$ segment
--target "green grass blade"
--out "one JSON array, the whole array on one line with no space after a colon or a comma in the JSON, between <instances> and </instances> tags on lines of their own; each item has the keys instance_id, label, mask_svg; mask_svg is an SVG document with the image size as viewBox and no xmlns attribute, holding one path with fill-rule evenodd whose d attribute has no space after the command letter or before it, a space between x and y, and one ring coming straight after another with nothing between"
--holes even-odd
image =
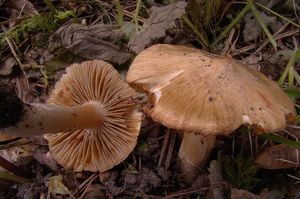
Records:
<instances>
[{"instance_id":1,"label":"green grass blade","mask_svg":"<svg viewBox=\"0 0 300 199\"><path fill-rule=\"evenodd\" d=\"M54 5L51 0L43 0L46 5L50 11L51 13L56 14L57 14L57 11Z\"/></svg>"},{"instance_id":2,"label":"green grass blade","mask_svg":"<svg viewBox=\"0 0 300 199\"><path fill-rule=\"evenodd\" d=\"M278 143L285 144L291 147L300 147L300 142L293 140L291 140L287 138L277 135L273 134L263 134L258 136L263 139L268 139L274 142Z\"/></svg>"},{"instance_id":3,"label":"green grass blade","mask_svg":"<svg viewBox=\"0 0 300 199\"><path fill-rule=\"evenodd\" d=\"M138 19L139 13L141 8L142 0L138 0L136 5L135 14L134 12L134 17L133 17L136 28L136 31L140 30L139 29Z\"/></svg>"},{"instance_id":4,"label":"green grass blade","mask_svg":"<svg viewBox=\"0 0 300 199\"><path fill-rule=\"evenodd\" d=\"M240 12L231 22L229 25L227 25L223 32L218 36L214 42L213 41L212 47L216 46L217 43L221 40L225 38L230 30L239 22L242 18L250 9L250 7L248 3Z\"/></svg>"},{"instance_id":5,"label":"green grass blade","mask_svg":"<svg viewBox=\"0 0 300 199\"><path fill-rule=\"evenodd\" d=\"M292 88L291 89L285 90L285 91L290 98L295 102L296 100L296 98L300 97L300 90Z\"/></svg>"},{"instance_id":6,"label":"green grass blade","mask_svg":"<svg viewBox=\"0 0 300 199\"><path fill-rule=\"evenodd\" d=\"M0 172L0 179L2 180L13 181L19 183L27 183L31 182L31 180L23 177L18 176L5 172Z\"/></svg>"},{"instance_id":7,"label":"green grass blade","mask_svg":"<svg viewBox=\"0 0 300 199\"><path fill-rule=\"evenodd\" d=\"M294 76L296 80L296 81L300 86L300 76L297 71L293 68L292 67L294 74Z\"/></svg>"},{"instance_id":8,"label":"green grass blade","mask_svg":"<svg viewBox=\"0 0 300 199\"><path fill-rule=\"evenodd\" d=\"M198 37L199 41L200 44L205 47L208 47L208 43L204 36L203 36L193 24L188 18L188 17L184 15L185 16L182 16L183 21L189 26L197 37Z\"/></svg>"},{"instance_id":9,"label":"green grass blade","mask_svg":"<svg viewBox=\"0 0 300 199\"><path fill-rule=\"evenodd\" d=\"M262 8L263 9L280 18L297 27L298 28L300 28L300 24L298 24L283 16L277 13L272 10L261 4L256 2L255 4Z\"/></svg>"},{"instance_id":10,"label":"green grass blade","mask_svg":"<svg viewBox=\"0 0 300 199\"><path fill-rule=\"evenodd\" d=\"M270 42L274 48L276 51L277 49L277 44L273 36L269 31L262 17L257 10L252 0L248 0L248 3L250 6L253 14L256 19L267 36Z\"/></svg>"},{"instance_id":11,"label":"green grass blade","mask_svg":"<svg viewBox=\"0 0 300 199\"><path fill-rule=\"evenodd\" d=\"M121 4L119 0L115 0L115 4L117 13L117 22L119 26L119 27L123 27L124 21L124 16Z\"/></svg>"},{"instance_id":12,"label":"green grass blade","mask_svg":"<svg viewBox=\"0 0 300 199\"><path fill-rule=\"evenodd\" d=\"M294 77L295 77L293 68L292 66L289 70L288 75L288 85L289 89L293 88Z\"/></svg>"},{"instance_id":13,"label":"green grass blade","mask_svg":"<svg viewBox=\"0 0 300 199\"><path fill-rule=\"evenodd\" d=\"M208 28L211 17L212 9L212 5L210 4L214 1L208 0L206 0L205 3L205 26L206 30Z\"/></svg>"},{"instance_id":14,"label":"green grass blade","mask_svg":"<svg viewBox=\"0 0 300 199\"><path fill-rule=\"evenodd\" d=\"M300 57L300 47L298 50L294 51L293 55L290 58L285 69L280 78L278 81L279 86L280 85L284 85L283 84L289 72L291 67L292 69L295 63Z\"/></svg>"}]
</instances>

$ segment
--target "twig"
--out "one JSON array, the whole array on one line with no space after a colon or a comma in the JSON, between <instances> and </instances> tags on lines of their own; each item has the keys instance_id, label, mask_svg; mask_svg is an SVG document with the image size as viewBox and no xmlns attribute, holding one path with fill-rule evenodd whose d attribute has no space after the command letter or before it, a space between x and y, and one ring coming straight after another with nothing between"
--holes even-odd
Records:
<instances>
[{"instance_id":1,"label":"twig","mask_svg":"<svg viewBox=\"0 0 300 199\"><path fill-rule=\"evenodd\" d=\"M269 42L269 40L265 41L254 53L254 55L259 53ZM289 24L286 24L282 26L274 35L274 37L281 33L287 26ZM277 40L276 37L275 40Z\"/></svg>"},{"instance_id":2,"label":"twig","mask_svg":"<svg viewBox=\"0 0 300 199\"><path fill-rule=\"evenodd\" d=\"M78 189L80 193L87 185L88 187L88 184L92 182L97 178L98 174L97 175L96 173L92 175L79 185L79 189Z\"/></svg>"},{"instance_id":3,"label":"twig","mask_svg":"<svg viewBox=\"0 0 300 199\"><path fill-rule=\"evenodd\" d=\"M287 127L296 129L300 129L300 126L294 125L287 125Z\"/></svg>"},{"instance_id":4,"label":"twig","mask_svg":"<svg viewBox=\"0 0 300 199\"><path fill-rule=\"evenodd\" d=\"M90 179L85 187L84 191L83 192L79 198L80 199L84 198L85 195L88 189L91 185L93 181L97 178L97 175L95 174L93 175L88 179Z\"/></svg>"},{"instance_id":5,"label":"twig","mask_svg":"<svg viewBox=\"0 0 300 199\"><path fill-rule=\"evenodd\" d=\"M140 9L142 2L141 0L137 0L136 8L133 18L135 24L136 30L137 32L139 29L138 18L140 10Z\"/></svg>"},{"instance_id":6,"label":"twig","mask_svg":"<svg viewBox=\"0 0 300 199\"><path fill-rule=\"evenodd\" d=\"M18 138L16 139L12 139L11 142L5 141L6 142L2 141L0 143L0 150L6 149L14 147L28 144L32 143L32 141L30 139L26 138Z\"/></svg>"},{"instance_id":7,"label":"twig","mask_svg":"<svg viewBox=\"0 0 300 199\"><path fill-rule=\"evenodd\" d=\"M171 132L170 141L168 150L166 158L165 166L165 170L168 170L171 164L171 160L174 147L177 133Z\"/></svg>"},{"instance_id":8,"label":"twig","mask_svg":"<svg viewBox=\"0 0 300 199\"><path fill-rule=\"evenodd\" d=\"M19 183L28 183L32 181L29 179L18 176L8 173L4 172L0 172L0 179L3 180L13 181Z\"/></svg>"},{"instance_id":9,"label":"twig","mask_svg":"<svg viewBox=\"0 0 300 199\"><path fill-rule=\"evenodd\" d=\"M167 129L167 130L164 137L162 149L160 154L160 158L159 159L157 168L159 169L162 165L162 163L165 157L167 149L169 142L170 133L170 129Z\"/></svg>"},{"instance_id":10,"label":"twig","mask_svg":"<svg viewBox=\"0 0 300 199\"><path fill-rule=\"evenodd\" d=\"M3 25L4 25L8 24L12 22L17 22L17 23L29 18L28 16L23 16L25 17L21 17L5 20L7 21L0 22L1 27Z\"/></svg>"},{"instance_id":11,"label":"twig","mask_svg":"<svg viewBox=\"0 0 300 199\"><path fill-rule=\"evenodd\" d=\"M0 157L0 165L7 170L18 176L27 177L29 177L25 174L27 173L22 169L16 166L1 156Z\"/></svg>"},{"instance_id":12,"label":"twig","mask_svg":"<svg viewBox=\"0 0 300 199\"><path fill-rule=\"evenodd\" d=\"M174 193L169 195L163 198L166 199L171 199L177 197L191 194L200 192L207 191L211 189L222 187L228 185L224 182L221 183L205 187L203 187L196 189L190 189L192 188L182 190L179 192Z\"/></svg>"},{"instance_id":13,"label":"twig","mask_svg":"<svg viewBox=\"0 0 300 199\"><path fill-rule=\"evenodd\" d=\"M232 53L233 55L237 55L241 53L246 52L255 48L259 46L262 46L268 44L269 41L266 39L264 42L256 44L252 44L248 46L238 49L237 50L237 51ZM274 37L275 39L276 40L283 39L283 38L291 36L298 33L300 31L298 30L290 30L292 31L288 31L284 33L278 35Z\"/></svg>"},{"instance_id":14,"label":"twig","mask_svg":"<svg viewBox=\"0 0 300 199\"><path fill-rule=\"evenodd\" d=\"M5 35L5 39L7 43L8 44L10 49L12 53L19 65L23 75L25 79L25 82L27 91L31 90L30 89L29 83L27 77L27 76L23 68L23 65L20 60L18 56L17 55L16 51L15 51L12 43L8 37L6 36ZM4 26L2 24L1 26L2 30L5 32L6 30Z\"/></svg>"}]
</instances>

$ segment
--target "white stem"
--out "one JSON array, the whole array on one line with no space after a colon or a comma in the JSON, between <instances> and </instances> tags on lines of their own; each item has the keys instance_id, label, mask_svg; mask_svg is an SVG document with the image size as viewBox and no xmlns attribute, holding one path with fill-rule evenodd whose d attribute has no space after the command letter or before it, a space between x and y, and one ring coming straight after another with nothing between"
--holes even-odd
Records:
<instances>
[{"instance_id":1,"label":"white stem","mask_svg":"<svg viewBox=\"0 0 300 199\"><path fill-rule=\"evenodd\" d=\"M193 182L199 173L201 167L202 167L206 164L208 160L215 143L216 136L214 135L208 135L196 134L189 132L185 132L183 138L180 148L179 153L179 160L182 173L184 178L186 182L191 183Z\"/></svg>"},{"instance_id":2,"label":"white stem","mask_svg":"<svg viewBox=\"0 0 300 199\"><path fill-rule=\"evenodd\" d=\"M1 133L17 136L31 136L43 134L56 133L70 130L75 129L94 128L100 126L104 118L105 111L101 104L97 103L87 103L82 105L69 107L70 106L65 106L49 104L32 103L25 105L24 113L19 122L15 125L7 128L1 129Z\"/></svg>"}]
</instances>

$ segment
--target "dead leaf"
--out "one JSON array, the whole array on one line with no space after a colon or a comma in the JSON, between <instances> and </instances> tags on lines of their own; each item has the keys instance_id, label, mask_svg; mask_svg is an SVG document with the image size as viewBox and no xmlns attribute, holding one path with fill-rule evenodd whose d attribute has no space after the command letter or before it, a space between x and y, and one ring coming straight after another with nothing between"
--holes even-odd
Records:
<instances>
[{"instance_id":1,"label":"dead leaf","mask_svg":"<svg viewBox=\"0 0 300 199\"><path fill-rule=\"evenodd\" d=\"M255 40L259 37L262 32L262 30L261 26L258 22L256 18L254 17L252 13L247 13L244 18L245 26L243 32L243 37L245 42L249 42L250 41ZM281 27L282 27L282 22L281 24L280 20L273 16L269 16L263 12L258 11L261 16L266 25L266 26L270 26L274 33L275 32Z\"/></svg>"},{"instance_id":2,"label":"dead leaf","mask_svg":"<svg viewBox=\"0 0 300 199\"><path fill-rule=\"evenodd\" d=\"M233 188L231 190L231 199L281 199L285 198L283 196L280 192L276 191L268 191L267 189L263 189L259 195L256 195L246 190Z\"/></svg>"},{"instance_id":3,"label":"dead leaf","mask_svg":"<svg viewBox=\"0 0 300 199\"><path fill-rule=\"evenodd\" d=\"M92 186L88 187L84 194L84 197L82 198L87 199L104 199L106 198L105 195L101 189L101 186L99 185L90 185Z\"/></svg>"},{"instance_id":4,"label":"dead leaf","mask_svg":"<svg viewBox=\"0 0 300 199\"><path fill-rule=\"evenodd\" d=\"M65 195L70 195L70 197L75 199L75 198L71 193L69 190L62 182L63 179L61 175L56 175L58 176L53 176L49 179L48 192L47 199L50 199L50 195L51 193Z\"/></svg>"},{"instance_id":5,"label":"dead leaf","mask_svg":"<svg viewBox=\"0 0 300 199\"><path fill-rule=\"evenodd\" d=\"M43 152L43 151L39 149L37 150L33 153L33 155L34 159L40 163L40 164L48 166L48 167L54 171L57 171L59 167L59 166L55 160L54 159L49 152Z\"/></svg>"},{"instance_id":6,"label":"dead leaf","mask_svg":"<svg viewBox=\"0 0 300 199\"><path fill-rule=\"evenodd\" d=\"M0 62L0 75L6 76L4 75L9 75L11 74L13 70L13 66L17 63L15 59L16 58L10 57L5 60L6 61Z\"/></svg>"},{"instance_id":7,"label":"dead leaf","mask_svg":"<svg viewBox=\"0 0 300 199\"><path fill-rule=\"evenodd\" d=\"M267 189L263 189L260 193L259 195L261 199L282 199L284 198L283 194L282 194L278 191L270 191Z\"/></svg>"},{"instance_id":8,"label":"dead leaf","mask_svg":"<svg viewBox=\"0 0 300 199\"><path fill-rule=\"evenodd\" d=\"M260 197L248 191L240 189L232 188L231 191L231 199L261 199Z\"/></svg>"},{"instance_id":9,"label":"dead leaf","mask_svg":"<svg viewBox=\"0 0 300 199\"><path fill-rule=\"evenodd\" d=\"M133 52L138 53L147 47L158 41L166 36L166 30L173 28L175 25L175 20L181 18L185 13L185 8L187 3L183 1L177 1L179 2L165 6L153 9L150 16L146 21L143 26L143 30L139 32L135 32L131 37L128 44L129 47Z\"/></svg>"},{"instance_id":10,"label":"dead leaf","mask_svg":"<svg viewBox=\"0 0 300 199\"><path fill-rule=\"evenodd\" d=\"M68 24L59 28L50 39L50 48L52 52L62 47L68 50L74 54L90 60L95 59L101 59L107 61L111 63L120 65L125 63L131 58L131 54L122 51L120 47L122 40L125 34L114 26L109 25L99 24L88 26L80 24Z\"/></svg>"},{"instance_id":11,"label":"dead leaf","mask_svg":"<svg viewBox=\"0 0 300 199\"><path fill-rule=\"evenodd\" d=\"M26 0L18 0L16 1L13 0L9 1L9 6L10 6L18 11L19 11L19 15L20 13L21 12L25 14L25 15L32 16L39 14L37 10L35 9L33 4L30 1Z\"/></svg>"},{"instance_id":12,"label":"dead leaf","mask_svg":"<svg viewBox=\"0 0 300 199\"><path fill-rule=\"evenodd\" d=\"M286 64L291 56L293 55L294 51L289 49L283 49L281 50L280 50L276 52L274 53L276 54L271 54L273 55L269 58L269 62L273 64L283 65L287 65Z\"/></svg>"},{"instance_id":13,"label":"dead leaf","mask_svg":"<svg viewBox=\"0 0 300 199\"><path fill-rule=\"evenodd\" d=\"M299 149L292 147L290 147L284 144L278 144L280 145L276 145L272 146L261 153L258 156L255 160L254 163L258 165L259 167L267 169L283 169L292 168L298 166L299 164L298 159L299 161Z\"/></svg>"},{"instance_id":14,"label":"dead leaf","mask_svg":"<svg viewBox=\"0 0 300 199\"><path fill-rule=\"evenodd\" d=\"M212 161L211 161L208 169L209 173L208 177L210 182L210 185L214 185L219 184L223 181L223 175L222 177L221 167L219 162L215 160L214 160ZM214 189L211 189L210 192L212 192L212 198L217 199L223 199L223 189L221 186Z\"/></svg>"},{"instance_id":15,"label":"dead leaf","mask_svg":"<svg viewBox=\"0 0 300 199\"><path fill-rule=\"evenodd\" d=\"M31 144L28 144L24 145L16 146L5 149L0 150L0 156L10 162L13 163L18 166L27 164L31 161L33 152L36 150L37 146ZM4 142L5 141L11 140L16 137L0 134L0 141ZM0 166L0 171L6 171L6 169L5 169Z\"/></svg>"},{"instance_id":16,"label":"dead leaf","mask_svg":"<svg viewBox=\"0 0 300 199\"><path fill-rule=\"evenodd\" d=\"M161 179L150 169L143 167L142 167L140 171L132 170L129 169L131 168L125 169L123 170L121 174L122 175L124 179L124 183L126 187L126 189L130 190L134 190L138 192L145 193L149 192L152 189L159 188L157 187L161 186Z\"/></svg>"}]
</instances>

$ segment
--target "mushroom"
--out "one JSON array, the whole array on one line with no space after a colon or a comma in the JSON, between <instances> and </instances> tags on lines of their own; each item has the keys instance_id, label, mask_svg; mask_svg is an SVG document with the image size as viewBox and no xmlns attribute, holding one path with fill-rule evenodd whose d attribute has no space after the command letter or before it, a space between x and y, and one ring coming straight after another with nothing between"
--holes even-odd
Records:
<instances>
[{"instance_id":1,"label":"mushroom","mask_svg":"<svg viewBox=\"0 0 300 199\"><path fill-rule=\"evenodd\" d=\"M23 104L23 114L17 123L12 126L1 129L1 132L12 135L25 136L30 136L40 134L44 134L49 143L50 152L60 165L68 169L79 171L83 170L97 172L97 171L104 172L123 161L135 147L139 133L142 115L139 111L139 105L135 102L136 92L120 79L118 72L109 64L100 60L94 60L72 65L66 69L66 73L56 85L49 99L46 104L35 103L27 104Z\"/></svg>"},{"instance_id":2,"label":"mushroom","mask_svg":"<svg viewBox=\"0 0 300 199\"><path fill-rule=\"evenodd\" d=\"M248 66L227 57L215 55L196 49L187 47L163 44L159 44L151 47L140 53L134 60L127 74L126 81L137 90L146 92L149 98L148 103L144 109L145 113L150 116L153 120L161 123L166 127L179 130L184 132L183 139L179 151L179 156L182 172L187 182L193 182L199 171L199 167L204 166L214 145L216 135L221 134L228 135L242 125L247 124L251 125L256 133L271 132L278 131L285 128L287 122L292 122L295 118L295 110L294 105L290 98L285 94L275 82L267 78L263 74Z\"/></svg>"}]
</instances>

